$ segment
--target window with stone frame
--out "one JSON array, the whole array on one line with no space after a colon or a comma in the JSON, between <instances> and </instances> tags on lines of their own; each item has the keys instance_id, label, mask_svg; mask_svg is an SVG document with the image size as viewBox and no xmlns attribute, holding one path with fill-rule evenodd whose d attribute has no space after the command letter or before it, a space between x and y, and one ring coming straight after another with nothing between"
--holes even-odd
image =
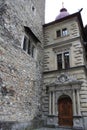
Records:
<instances>
[{"instance_id":1,"label":"window with stone frame","mask_svg":"<svg viewBox=\"0 0 87 130\"><path fill-rule=\"evenodd\" d=\"M68 34L67 28L63 28L62 31L62 36L67 36Z\"/></svg>"},{"instance_id":2,"label":"window with stone frame","mask_svg":"<svg viewBox=\"0 0 87 130\"><path fill-rule=\"evenodd\" d=\"M40 42L39 40L31 30L30 28L25 26L24 28L25 32L24 40L23 41L22 45L22 49L33 58L36 59L37 59L37 44L41 43Z\"/></svg>"},{"instance_id":3,"label":"window with stone frame","mask_svg":"<svg viewBox=\"0 0 87 130\"><path fill-rule=\"evenodd\" d=\"M69 52L65 52L64 55L64 68L66 69L70 68L70 64L69 57Z\"/></svg>"},{"instance_id":4,"label":"window with stone frame","mask_svg":"<svg viewBox=\"0 0 87 130\"><path fill-rule=\"evenodd\" d=\"M31 41L33 40L28 37L30 36L25 36L24 38L23 47L24 52L25 51L34 58L35 46L33 42Z\"/></svg>"},{"instance_id":5,"label":"window with stone frame","mask_svg":"<svg viewBox=\"0 0 87 130\"><path fill-rule=\"evenodd\" d=\"M56 34L57 39L59 37L63 37L68 35L68 31L67 28L63 28L63 29L58 30L57 29Z\"/></svg>"},{"instance_id":6,"label":"window with stone frame","mask_svg":"<svg viewBox=\"0 0 87 130\"><path fill-rule=\"evenodd\" d=\"M61 30L57 30L56 32L56 36L59 37L61 36Z\"/></svg>"},{"instance_id":7,"label":"window with stone frame","mask_svg":"<svg viewBox=\"0 0 87 130\"><path fill-rule=\"evenodd\" d=\"M58 54L57 57L57 62L58 70L61 70L62 68L62 54Z\"/></svg>"},{"instance_id":8,"label":"window with stone frame","mask_svg":"<svg viewBox=\"0 0 87 130\"><path fill-rule=\"evenodd\" d=\"M69 52L65 52L63 53L57 54L57 66L58 70L65 69L71 68L70 67L70 63L69 56Z\"/></svg>"}]
</instances>

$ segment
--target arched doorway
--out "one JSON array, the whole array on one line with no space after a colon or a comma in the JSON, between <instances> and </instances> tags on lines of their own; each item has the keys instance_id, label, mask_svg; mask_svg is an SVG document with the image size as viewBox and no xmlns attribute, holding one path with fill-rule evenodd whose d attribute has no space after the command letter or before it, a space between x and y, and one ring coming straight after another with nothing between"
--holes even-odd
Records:
<instances>
[{"instance_id":1,"label":"arched doorway","mask_svg":"<svg viewBox=\"0 0 87 130\"><path fill-rule=\"evenodd\" d=\"M73 124L73 118L72 105L72 101L70 97L65 95L63 96L61 96L58 101L58 114L59 112L58 117L58 122L59 126L72 126Z\"/></svg>"}]
</instances>

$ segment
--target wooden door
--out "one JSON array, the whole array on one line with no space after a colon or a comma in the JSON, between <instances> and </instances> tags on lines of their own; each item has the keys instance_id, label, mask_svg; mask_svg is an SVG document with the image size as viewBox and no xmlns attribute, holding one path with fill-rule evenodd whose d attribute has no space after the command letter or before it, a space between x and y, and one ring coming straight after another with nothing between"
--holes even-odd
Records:
<instances>
[{"instance_id":1,"label":"wooden door","mask_svg":"<svg viewBox=\"0 0 87 130\"><path fill-rule=\"evenodd\" d=\"M62 97L64 98L60 98L58 101L58 113L59 111L58 119L59 117L59 122L58 122L60 126L72 126L73 125L73 121L72 108L72 102L70 98L68 97Z\"/></svg>"}]
</instances>

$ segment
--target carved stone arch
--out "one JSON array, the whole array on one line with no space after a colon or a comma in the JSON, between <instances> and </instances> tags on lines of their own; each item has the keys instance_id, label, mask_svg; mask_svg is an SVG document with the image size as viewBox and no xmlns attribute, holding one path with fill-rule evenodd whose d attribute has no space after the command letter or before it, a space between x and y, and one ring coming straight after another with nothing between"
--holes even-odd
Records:
<instances>
[{"instance_id":1,"label":"carved stone arch","mask_svg":"<svg viewBox=\"0 0 87 130\"><path fill-rule=\"evenodd\" d=\"M63 94L60 95L58 99L59 100L62 98L66 98L67 97L71 99L72 102L72 99L70 95L68 94L63 93Z\"/></svg>"},{"instance_id":2,"label":"carved stone arch","mask_svg":"<svg viewBox=\"0 0 87 130\"><path fill-rule=\"evenodd\" d=\"M59 126L72 126L73 124L73 117L72 104L72 98L71 100L70 96L66 95L61 95L58 100L58 122Z\"/></svg>"},{"instance_id":3,"label":"carved stone arch","mask_svg":"<svg viewBox=\"0 0 87 130\"><path fill-rule=\"evenodd\" d=\"M58 103L59 98L66 95L67 96L71 98L71 101L73 99L72 95L72 91L68 91L68 94L67 91L65 91L67 92L63 91L59 93L58 92L57 101Z\"/></svg>"},{"instance_id":4,"label":"carved stone arch","mask_svg":"<svg viewBox=\"0 0 87 130\"><path fill-rule=\"evenodd\" d=\"M62 92L59 98L62 96L67 96L71 98L72 101L72 93L71 95L72 91L65 90L65 91ZM68 93L66 92L68 91Z\"/></svg>"}]
</instances>

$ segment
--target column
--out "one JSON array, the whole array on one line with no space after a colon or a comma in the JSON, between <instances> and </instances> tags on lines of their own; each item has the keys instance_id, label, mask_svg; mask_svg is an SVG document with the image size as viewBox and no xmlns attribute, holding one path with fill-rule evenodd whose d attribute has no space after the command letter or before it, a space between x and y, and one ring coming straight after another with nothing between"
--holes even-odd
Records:
<instances>
[{"instance_id":1,"label":"column","mask_svg":"<svg viewBox=\"0 0 87 130\"><path fill-rule=\"evenodd\" d=\"M53 115L55 115L55 92L53 92Z\"/></svg>"},{"instance_id":2,"label":"column","mask_svg":"<svg viewBox=\"0 0 87 130\"><path fill-rule=\"evenodd\" d=\"M75 90L73 90L73 114L75 117L76 113L76 99L75 94Z\"/></svg>"},{"instance_id":3,"label":"column","mask_svg":"<svg viewBox=\"0 0 87 130\"><path fill-rule=\"evenodd\" d=\"M80 108L80 99L79 94L79 90L76 91L77 97L77 107L78 115L81 115Z\"/></svg>"},{"instance_id":4,"label":"column","mask_svg":"<svg viewBox=\"0 0 87 130\"><path fill-rule=\"evenodd\" d=\"M51 92L49 92L49 115L51 115Z\"/></svg>"}]
</instances>

